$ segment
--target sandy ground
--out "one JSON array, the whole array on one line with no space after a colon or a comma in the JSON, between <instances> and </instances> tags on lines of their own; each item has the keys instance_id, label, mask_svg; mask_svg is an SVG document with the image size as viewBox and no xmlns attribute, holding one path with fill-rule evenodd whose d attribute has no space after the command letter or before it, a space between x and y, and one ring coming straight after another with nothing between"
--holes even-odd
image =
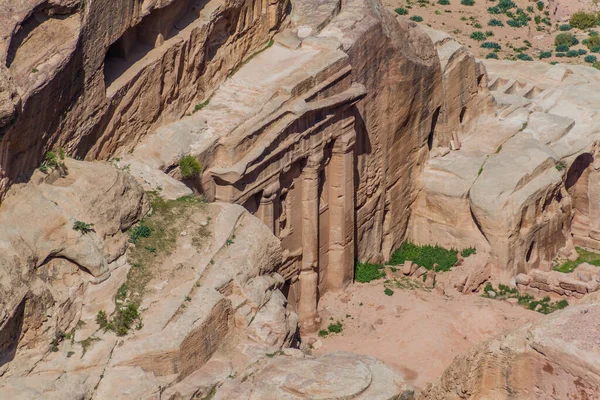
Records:
<instances>
[{"instance_id":1,"label":"sandy ground","mask_svg":"<svg viewBox=\"0 0 600 400\"><path fill-rule=\"evenodd\" d=\"M450 0L450 5L441 5L435 0L383 0L385 6L393 10L401 6L408 10L406 17L420 16L424 19L422 23L452 35L460 42L467 46L476 57L483 58L493 50L480 47L482 43L469 38L473 31L490 31L494 34L485 40L500 44L502 49L497 54L500 59L514 59L518 53L515 49L524 48L523 52L538 61L541 51L553 51L553 57L542 60L547 62L556 61L563 63L585 64L584 55L572 58L563 57L559 58L554 57L555 50L554 41L555 36L562 32L557 29L557 24L568 23L568 17L556 18L553 13L554 8L545 0L543 10L538 10L535 1L521 0L512 0L516 5L526 11L528 7L532 7L534 12L527 12L531 19L526 27L513 28L507 25L506 21L511 19L505 15L492 15L487 12L489 7L497 6L498 1L475 0L475 4L471 6L461 5L461 0ZM588 36L586 32L572 28L569 32L576 36L580 42ZM551 27L541 22L538 26L533 19L537 15L541 18L548 17L552 23ZM503 27L488 26L488 22L492 19L497 19L505 23ZM580 3L575 0L562 1L566 3L573 3L572 8L580 8ZM591 54L585 45L579 44L571 49L585 49ZM516 8L512 8L511 12L516 13ZM600 54L594 55L600 60ZM600 26L595 30L600 31Z\"/></svg>"},{"instance_id":2,"label":"sandy ground","mask_svg":"<svg viewBox=\"0 0 600 400\"><path fill-rule=\"evenodd\" d=\"M408 382L419 388L437 379L457 355L465 352L476 344L530 321L537 321L543 315L506 302L484 298L477 295L462 295L454 290L446 290L450 296L440 294L434 290L395 288L392 296L384 295L384 280L363 284L357 283L342 293L327 293L320 301L320 314L322 318L322 328L326 329L329 324L341 321L344 329L338 334L331 334L324 338L317 338L323 345L313 351L313 356L335 351L349 351L377 357L403 374Z\"/></svg>"}]
</instances>

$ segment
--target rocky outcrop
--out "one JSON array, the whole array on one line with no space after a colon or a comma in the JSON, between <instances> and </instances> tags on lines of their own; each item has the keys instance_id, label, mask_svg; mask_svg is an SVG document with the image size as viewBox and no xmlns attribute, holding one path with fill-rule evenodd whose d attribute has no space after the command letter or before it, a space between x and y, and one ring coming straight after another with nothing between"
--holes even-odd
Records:
<instances>
[{"instance_id":1,"label":"rocky outcrop","mask_svg":"<svg viewBox=\"0 0 600 400\"><path fill-rule=\"evenodd\" d=\"M208 99L215 89L243 60L268 43L285 16L287 1L262 2L240 0L207 2L186 0L116 2L108 0L28 0L17 4L7 0L0 2L0 71L0 98L2 102L0 113L2 192L19 175L36 167L47 150L60 146L82 158L107 158L119 147L133 144L149 130L184 115L196 104Z\"/></svg>"},{"instance_id":2,"label":"rocky outcrop","mask_svg":"<svg viewBox=\"0 0 600 400\"><path fill-rule=\"evenodd\" d=\"M409 238L416 243L433 243L456 248L474 247L492 255L493 275L506 282L518 273L526 272L554 259L561 248L573 238L574 244L600 249L596 243L595 222L598 208L595 200L596 174L593 162L597 149L597 127L593 123L595 112L588 93L595 93L600 81L600 73L593 68L536 63L524 64L518 70L505 62L486 61L492 94L497 105L496 118L482 117L471 128L471 133L463 139L460 151L444 153L430 160L420 180L423 188L413 208Z\"/></svg>"},{"instance_id":3,"label":"rocky outcrop","mask_svg":"<svg viewBox=\"0 0 600 400\"><path fill-rule=\"evenodd\" d=\"M66 159L63 167L47 174L36 171L29 184L14 186L6 197L0 209L0 241L2 248L0 259L0 338L0 367L12 359L19 348L33 348L43 343L46 349L57 331L65 332L75 327L79 319L83 292L87 287L108 278L126 249L128 236L124 232L143 216L149 207L144 193L132 177L109 164L101 163L87 163ZM75 230L77 221L89 225L87 229Z\"/></svg>"},{"instance_id":4,"label":"rocky outcrop","mask_svg":"<svg viewBox=\"0 0 600 400\"><path fill-rule=\"evenodd\" d=\"M142 241L136 241L138 248L131 246L126 256L109 265L112 274L100 282L77 275L72 263L62 257L43 265L36 273L44 276L22 284L24 293L30 293L21 304L16 297L11 310L6 303L4 309L11 318L1 326L3 379L0 383L0 397L15 399L46 398L78 399L85 398L103 399L112 397L138 399L154 398L169 389L173 395L192 386L193 393L207 391L269 353L296 343L297 315L286 310L286 300L280 290L284 280L274 271L281 261L281 245L262 223L239 206L220 204L207 204L198 199L185 198L168 202L154 198L152 214L144 221L154 227L152 235L162 235L154 249ZM128 205L136 204L138 213L143 211L139 201L145 197L133 179L109 164L91 164L89 174L110 176L106 168L115 176L131 183L133 188L125 188L112 180L112 188L96 184L94 191L110 194L112 189L123 196L106 203L99 199L90 215L101 215L108 221L135 222L134 214L109 215L110 210L120 204L126 211ZM99 311L104 311L111 319L114 311L131 304L128 299L140 299L141 318L125 337L99 327L97 317ZM44 188L48 203L61 205L60 191L70 190L71 197L95 200L91 190L85 195L77 190L85 186L77 175L88 163L67 161L75 183L64 186L66 177L57 179L52 188ZM91 219L97 231L85 235L101 237L109 229L99 220ZM141 195L137 203L128 202L126 194L133 189ZM74 232L72 241L74 247L82 234ZM18 199L18 192L7 200ZM33 294L42 299L32 302ZM54 229L58 240L61 230ZM29 185L21 191L30 192Z\"/></svg>"},{"instance_id":5,"label":"rocky outcrop","mask_svg":"<svg viewBox=\"0 0 600 400\"><path fill-rule=\"evenodd\" d=\"M401 375L373 357L341 352L327 354L317 358L306 356L300 352L288 350L276 355L271 359L264 360L243 375L219 388L215 393L214 400L238 399L242 400L249 399L263 400L274 399L288 400L337 398L374 400L403 399L409 400L414 398L414 390L405 383Z\"/></svg>"},{"instance_id":6,"label":"rocky outcrop","mask_svg":"<svg viewBox=\"0 0 600 400\"><path fill-rule=\"evenodd\" d=\"M529 294L535 297L539 296L554 295L581 298L586 294L596 292L600 287L600 275L598 271L598 267L586 263L582 263L571 273L564 273L556 271L545 271L538 269L531 270L528 274L518 274L515 278L516 288L521 292Z\"/></svg>"},{"instance_id":7,"label":"rocky outcrop","mask_svg":"<svg viewBox=\"0 0 600 400\"><path fill-rule=\"evenodd\" d=\"M419 398L428 400L477 399L507 399L511 398L528 399L596 399L600 390L600 339L597 327L597 319L600 315L600 304L594 303L569 307L562 311L553 313L532 325L527 325L475 348L467 354L458 357L438 381L424 390Z\"/></svg>"}]
</instances>

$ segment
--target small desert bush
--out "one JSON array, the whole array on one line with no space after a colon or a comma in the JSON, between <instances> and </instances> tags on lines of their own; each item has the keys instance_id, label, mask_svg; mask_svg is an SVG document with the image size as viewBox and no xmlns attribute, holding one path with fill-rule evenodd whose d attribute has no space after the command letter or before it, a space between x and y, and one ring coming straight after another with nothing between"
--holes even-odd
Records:
<instances>
[{"instance_id":1,"label":"small desert bush","mask_svg":"<svg viewBox=\"0 0 600 400\"><path fill-rule=\"evenodd\" d=\"M573 35L569 33L560 33L562 34L558 34L555 38L555 46L564 45L570 46L573 45L577 44L578 42L574 35Z\"/></svg>"},{"instance_id":2,"label":"small desert bush","mask_svg":"<svg viewBox=\"0 0 600 400\"><path fill-rule=\"evenodd\" d=\"M589 13L582 11L580 11L573 14L570 19L569 24L573 27L584 30L584 29L588 29L596 26L597 22L597 17L594 13Z\"/></svg>"},{"instance_id":3,"label":"small desert bush","mask_svg":"<svg viewBox=\"0 0 600 400\"><path fill-rule=\"evenodd\" d=\"M485 58L488 59L497 59L499 58L497 54L493 52L489 53L488 53Z\"/></svg>"},{"instance_id":4,"label":"small desert bush","mask_svg":"<svg viewBox=\"0 0 600 400\"><path fill-rule=\"evenodd\" d=\"M589 55L584 58L584 60L585 62L593 64L594 63L597 61L597 57L593 55Z\"/></svg>"},{"instance_id":5,"label":"small desert bush","mask_svg":"<svg viewBox=\"0 0 600 400\"><path fill-rule=\"evenodd\" d=\"M93 224L80 221L75 221L73 226L73 230L81 232L83 234L89 233L89 232L93 231Z\"/></svg>"},{"instance_id":6,"label":"small desert bush","mask_svg":"<svg viewBox=\"0 0 600 400\"><path fill-rule=\"evenodd\" d=\"M501 46L496 42L483 42L481 45L482 48L492 49L497 51L501 50Z\"/></svg>"},{"instance_id":7,"label":"small desert bush","mask_svg":"<svg viewBox=\"0 0 600 400\"><path fill-rule=\"evenodd\" d=\"M184 179L186 179L198 176L202 172L202 167L200 163L194 156L190 155L186 155L181 158L179 164L181 174Z\"/></svg>"},{"instance_id":8,"label":"small desert bush","mask_svg":"<svg viewBox=\"0 0 600 400\"><path fill-rule=\"evenodd\" d=\"M475 2L475 0L461 0L461 5L470 6L474 6Z\"/></svg>"},{"instance_id":9,"label":"small desert bush","mask_svg":"<svg viewBox=\"0 0 600 400\"><path fill-rule=\"evenodd\" d=\"M552 51L543 51L545 52L541 52L539 56L540 59L550 58L552 55Z\"/></svg>"},{"instance_id":10,"label":"small desert bush","mask_svg":"<svg viewBox=\"0 0 600 400\"><path fill-rule=\"evenodd\" d=\"M568 31L572 29L573 28L569 25L567 24L563 24L559 26L559 30L562 31Z\"/></svg>"},{"instance_id":11,"label":"small desert bush","mask_svg":"<svg viewBox=\"0 0 600 400\"><path fill-rule=\"evenodd\" d=\"M397 14L402 15L406 15L408 14L408 10L406 8L400 7L394 10Z\"/></svg>"},{"instance_id":12,"label":"small desert bush","mask_svg":"<svg viewBox=\"0 0 600 400\"><path fill-rule=\"evenodd\" d=\"M520 53L515 57L518 59L524 61L533 61L533 58L527 54L525 53Z\"/></svg>"},{"instance_id":13,"label":"small desert bush","mask_svg":"<svg viewBox=\"0 0 600 400\"><path fill-rule=\"evenodd\" d=\"M476 249L473 247L468 247L470 248L466 248L461 251L461 256L463 257L467 257L473 254L476 254Z\"/></svg>"},{"instance_id":14,"label":"small desert bush","mask_svg":"<svg viewBox=\"0 0 600 400\"><path fill-rule=\"evenodd\" d=\"M541 11L543 10L544 6L544 2L542 1L538 1L536 4L538 10Z\"/></svg>"},{"instance_id":15,"label":"small desert bush","mask_svg":"<svg viewBox=\"0 0 600 400\"><path fill-rule=\"evenodd\" d=\"M570 50L569 46L565 44L561 44L557 46L556 47L556 51L559 52L566 52Z\"/></svg>"},{"instance_id":16,"label":"small desert bush","mask_svg":"<svg viewBox=\"0 0 600 400\"><path fill-rule=\"evenodd\" d=\"M492 19L488 22L488 26L499 27L503 27L504 25L502 21L498 19Z\"/></svg>"},{"instance_id":17,"label":"small desert bush","mask_svg":"<svg viewBox=\"0 0 600 400\"><path fill-rule=\"evenodd\" d=\"M477 41L483 41L486 39L486 35L483 32L479 31L475 31L471 33L470 38Z\"/></svg>"}]
</instances>

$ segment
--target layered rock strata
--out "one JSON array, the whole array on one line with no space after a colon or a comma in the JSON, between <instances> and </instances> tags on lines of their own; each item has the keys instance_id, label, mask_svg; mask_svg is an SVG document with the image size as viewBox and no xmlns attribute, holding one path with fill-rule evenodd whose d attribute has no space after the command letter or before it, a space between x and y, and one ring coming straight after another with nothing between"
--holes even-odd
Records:
<instances>
[{"instance_id":1,"label":"layered rock strata","mask_svg":"<svg viewBox=\"0 0 600 400\"><path fill-rule=\"evenodd\" d=\"M597 89L600 84L600 74L596 69L580 66L551 65L542 63L518 63L518 68L507 62L486 61L491 90L497 106L495 118L481 117L462 141L461 150L454 152L437 152L437 157L430 160L420 179L423 188L413 208L409 239L419 244L434 243L459 249L471 247L491 254L494 266L493 275L506 282L518 273L525 273L554 259L561 248L575 244L598 249L595 224L597 209L595 192L597 139L598 127L594 120L597 116Z\"/></svg>"},{"instance_id":2,"label":"layered rock strata","mask_svg":"<svg viewBox=\"0 0 600 400\"><path fill-rule=\"evenodd\" d=\"M512 398L525 399L596 399L600 390L600 370L598 365L600 346L600 339L597 328L597 319L600 314L600 303L574 306L552 314L531 325L527 325L507 334L494 339L474 349L465 355L459 356L437 382L425 389L419 398L428 400L477 399L508 399Z\"/></svg>"}]
</instances>

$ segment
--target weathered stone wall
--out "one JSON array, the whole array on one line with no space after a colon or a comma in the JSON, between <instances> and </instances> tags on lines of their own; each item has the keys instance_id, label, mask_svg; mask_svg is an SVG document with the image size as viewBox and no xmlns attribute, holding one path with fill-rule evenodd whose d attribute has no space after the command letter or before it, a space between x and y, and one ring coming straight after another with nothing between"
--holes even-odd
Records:
<instances>
[{"instance_id":1,"label":"weathered stone wall","mask_svg":"<svg viewBox=\"0 0 600 400\"><path fill-rule=\"evenodd\" d=\"M285 17L286 1L267 2L234 0L225 2L184 0L131 2L106 0L72 1L44 1L37 0L16 4L7 0L0 3L0 34L9 39L0 44L0 98L10 100L3 104L0 114L3 154L0 161L3 174L2 187L38 166L45 151L53 147L64 147L69 153L84 158L107 158L119 147L133 144L150 129L182 116L195 104L208 98L220 82L247 57L268 42Z\"/></svg>"},{"instance_id":2,"label":"weathered stone wall","mask_svg":"<svg viewBox=\"0 0 600 400\"><path fill-rule=\"evenodd\" d=\"M338 36L350 58L353 79L367 87L367 97L357 104L356 126L356 230L357 258L367 261L383 261L404 240L410 207L415 197L415 179L421 171L427 157L426 141L430 131L434 112L442 103L441 72L437 55L430 40L413 22L401 17L396 19L388 12L378 13L379 4L371 1L349 1L338 16L322 31L321 36Z\"/></svg>"}]
</instances>

